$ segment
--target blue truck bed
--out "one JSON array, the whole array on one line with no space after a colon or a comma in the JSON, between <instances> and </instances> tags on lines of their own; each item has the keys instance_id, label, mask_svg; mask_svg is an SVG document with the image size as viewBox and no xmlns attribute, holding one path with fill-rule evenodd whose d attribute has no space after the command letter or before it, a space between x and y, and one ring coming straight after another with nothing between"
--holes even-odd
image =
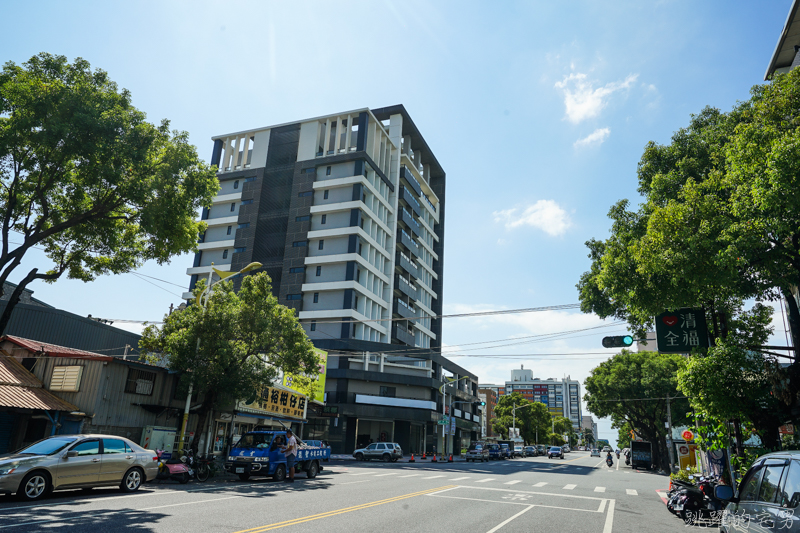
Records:
<instances>
[{"instance_id":1,"label":"blue truck bed","mask_svg":"<svg viewBox=\"0 0 800 533\"><path fill-rule=\"evenodd\" d=\"M283 480L287 474L287 463L285 454L279 450L286 441L286 431L252 431L242 436L231 451L225 463L225 469L230 473L238 475L240 479L246 480L253 476L270 476L279 481ZM329 447L299 445L295 465L295 472L305 472L308 478L314 478L323 468L320 462L329 460L331 451ZM281 437L282 445L276 442L277 437Z\"/></svg>"}]
</instances>

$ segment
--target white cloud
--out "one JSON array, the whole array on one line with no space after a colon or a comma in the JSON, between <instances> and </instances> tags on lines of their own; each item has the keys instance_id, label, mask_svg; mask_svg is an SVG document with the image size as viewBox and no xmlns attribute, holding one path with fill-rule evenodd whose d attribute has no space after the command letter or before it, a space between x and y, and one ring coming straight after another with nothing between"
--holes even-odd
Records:
<instances>
[{"instance_id":1,"label":"white cloud","mask_svg":"<svg viewBox=\"0 0 800 533\"><path fill-rule=\"evenodd\" d=\"M588 80L586 74L572 72L561 81L556 83L555 87L563 90L566 118L573 123L578 123L589 118L597 116L603 108L607 106L609 97L615 92L630 88L638 77L638 73L627 76L622 82L610 82L603 86L595 88L592 82Z\"/></svg>"},{"instance_id":2,"label":"white cloud","mask_svg":"<svg viewBox=\"0 0 800 533\"><path fill-rule=\"evenodd\" d=\"M595 145L599 145L603 143L610 134L610 129L606 127L607 128L599 128L597 129L586 137L575 141L574 146L576 148L581 148L590 146Z\"/></svg>"},{"instance_id":3,"label":"white cloud","mask_svg":"<svg viewBox=\"0 0 800 533\"><path fill-rule=\"evenodd\" d=\"M539 229L552 236L562 236L572 224L568 213L553 200L540 200L524 209L516 208L493 212L495 222L503 222L508 230L528 225Z\"/></svg>"}]
</instances>

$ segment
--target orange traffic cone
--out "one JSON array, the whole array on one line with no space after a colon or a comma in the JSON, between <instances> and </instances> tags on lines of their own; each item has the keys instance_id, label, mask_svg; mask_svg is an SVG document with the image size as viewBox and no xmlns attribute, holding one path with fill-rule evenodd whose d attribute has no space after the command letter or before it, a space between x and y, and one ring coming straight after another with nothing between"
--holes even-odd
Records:
<instances>
[{"instance_id":1,"label":"orange traffic cone","mask_svg":"<svg viewBox=\"0 0 800 533\"><path fill-rule=\"evenodd\" d=\"M435 453L434 455L433 453L432 462L437 462L437 457Z\"/></svg>"},{"instance_id":2,"label":"orange traffic cone","mask_svg":"<svg viewBox=\"0 0 800 533\"><path fill-rule=\"evenodd\" d=\"M409 461L410 463L414 463L415 461L414 454L412 453L411 459Z\"/></svg>"},{"instance_id":3,"label":"orange traffic cone","mask_svg":"<svg viewBox=\"0 0 800 533\"><path fill-rule=\"evenodd\" d=\"M448 462L451 462L449 463L453 462L453 458L452 454L450 454L448 460Z\"/></svg>"},{"instance_id":4,"label":"orange traffic cone","mask_svg":"<svg viewBox=\"0 0 800 533\"><path fill-rule=\"evenodd\" d=\"M423 455L421 459L423 460L427 460L426 453L424 450Z\"/></svg>"}]
</instances>

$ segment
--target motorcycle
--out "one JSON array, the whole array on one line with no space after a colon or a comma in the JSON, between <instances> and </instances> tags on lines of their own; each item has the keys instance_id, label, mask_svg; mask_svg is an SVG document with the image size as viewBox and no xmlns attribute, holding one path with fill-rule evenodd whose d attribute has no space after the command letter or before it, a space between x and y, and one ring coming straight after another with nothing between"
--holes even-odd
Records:
<instances>
[{"instance_id":1,"label":"motorcycle","mask_svg":"<svg viewBox=\"0 0 800 533\"><path fill-rule=\"evenodd\" d=\"M716 498L713 493L717 481L711 478L700 477L698 485L677 480L672 481L673 487L668 496L667 508L672 513L680 516L688 526L698 520L711 518L724 508L724 503Z\"/></svg>"},{"instance_id":2,"label":"motorcycle","mask_svg":"<svg viewBox=\"0 0 800 533\"><path fill-rule=\"evenodd\" d=\"M158 471L156 479L162 480L173 479L183 484L188 483L191 476L189 467L178 459L174 459L162 450L156 450L157 457L159 458L158 467Z\"/></svg>"},{"instance_id":3,"label":"motorcycle","mask_svg":"<svg viewBox=\"0 0 800 533\"><path fill-rule=\"evenodd\" d=\"M628 452L626 453L625 454L625 464L629 466L630 464L630 453Z\"/></svg>"},{"instance_id":4,"label":"motorcycle","mask_svg":"<svg viewBox=\"0 0 800 533\"><path fill-rule=\"evenodd\" d=\"M606 459L606 463L609 468L613 466L613 460L611 456L609 454Z\"/></svg>"}]
</instances>

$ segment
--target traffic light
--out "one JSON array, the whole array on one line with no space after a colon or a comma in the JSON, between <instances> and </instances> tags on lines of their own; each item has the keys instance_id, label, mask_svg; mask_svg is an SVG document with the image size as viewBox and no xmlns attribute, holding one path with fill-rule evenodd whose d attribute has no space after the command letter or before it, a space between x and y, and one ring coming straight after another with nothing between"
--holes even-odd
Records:
<instances>
[{"instance_id":1,"label":"traffic light","mask_svg":"<svg viewBox=\"0 0 800 533\"><path fill-rule=\"evenodd\" d=\"M633 344L633 337L629 335L623 336L614 336L604 337L602 341L603 347L608 348L613 348L628 347Z\"/></svg>"},{"instance_id":2,"label":"traffic light","mask_svg":"<svg viewBox=\"0 0 800 533\"><path fill-rule=\"evenodd\" d=\"M479 401L477 402L473 402L473 405L481 407L483 407L487 404L486 403L485 401Z\"/></svg>"}]
</instances>

